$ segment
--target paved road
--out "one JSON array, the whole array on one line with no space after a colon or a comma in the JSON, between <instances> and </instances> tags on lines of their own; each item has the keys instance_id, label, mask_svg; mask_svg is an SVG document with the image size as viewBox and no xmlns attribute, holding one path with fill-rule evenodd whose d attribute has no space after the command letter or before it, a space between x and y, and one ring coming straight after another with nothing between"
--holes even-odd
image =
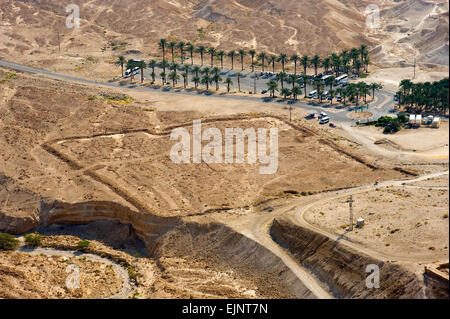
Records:
<instances>
[{"instance_id":1,"label":"paved road","mask_svg":"<svg viewBox=\"0 0 450 319\"><path fill-rule=\"evenodd\" d=\"M353 111L353 109L338 108L335 106L325 103L319 105L313 101L309 103L289 101L275 100L251 96L239 96L223 94L216 94L212 91L206 93L192 90L182 90L178 88L174 89L170 87L158 88L160 87L144 87L133 85L127 85L126 81L118 82L101 82L43 70L11 62L0 60L0 66L14 70L28 73L45 75L54 78L87 84L103 86L113 88L123 88L141 91L152 91L165 92L168 94L193 95L207 95L211 97L222 98L243 101L262 101L268 104L272 104L276 105L283 104L289 104L307 111L313 111L326 112L330 115L331 121L338 124L355 122L355 120L348 117L349 113ZM381 90L375 93L376 99L369 107L369 111L375 115L370 119L376 119L381 116L392 114L393 98L394 94L387 91ZM253 90L253 75L251 72L241 71L244 74L241 80L242 86L242 90ZM257 89L261 90L266 88L267 79L260 79L257 82ZM240 71L223 69L222 73L226 76L232 77ZM148 79L150 70L146 70L145 75Z\"/></svg>"}]
</instances>

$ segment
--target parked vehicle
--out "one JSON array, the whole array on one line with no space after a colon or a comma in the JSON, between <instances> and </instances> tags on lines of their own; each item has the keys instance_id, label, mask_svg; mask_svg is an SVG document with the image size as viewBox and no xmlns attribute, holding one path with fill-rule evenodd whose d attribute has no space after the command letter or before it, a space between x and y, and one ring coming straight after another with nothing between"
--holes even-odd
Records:
<instances>
[{"instance_id":1,"label":"parked vehicle","mask_svg":"<svg viewBox=\"0 0 450 319\"><path fill-rule=\"evenodd\" d=\"M318 95L317 90L315 90L310 92L309 91L308 97L311 98L317 98Z\"/></svg>"},{"instance_id":2,"label":"parked vehicle","mask_svg":"<svg viewBox=\"0 0 450 319\"><path fill-rule=\"evenodd\" d=\"M328 117L328 116L325 112L321 112L318 117L320 119L325 118L323 117Z\"/></svg>"},{"instance_id":3,"label":"parked vehicle","mask_svg":"<svg viewBox=\"0 0 450 319\"><path fill-rule=\"evenodd\" d=\"M322 117L319 122L320 125L321 123L321 125L329 123L330 119L328 116L324 116L326 117Z\"/></svg>"},{"instance_id":4,"label":"parked vehicle","mask_svg":"<svg viewBox=\"0 0 450 319\"><path fill-rule=\"evenodd\" d=\"M315 119L316 117L317 112L315 111L314 111L310 113L304 118L309 119Z\"/></svg>"}]
</instances>

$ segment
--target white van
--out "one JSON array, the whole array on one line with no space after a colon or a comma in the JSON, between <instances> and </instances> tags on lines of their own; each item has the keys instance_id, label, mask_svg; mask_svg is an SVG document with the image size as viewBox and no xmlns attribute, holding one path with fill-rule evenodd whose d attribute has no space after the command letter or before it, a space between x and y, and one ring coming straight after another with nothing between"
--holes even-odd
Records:
<instances>
[{"instance_id":1,"label":"white van","mask_svg":"<svg viewBox=\"0 0 450 319\"><path fill-rule=\"evenodd\" d=\"M129 69L127 69L124 75L124 78L127 78L131 76L136 75L140 73L140 69L139 67L135 67L133 70Z\"/></svg>"},{"instance_id":2,"label":"white van","mask_svg":"<svg viewBox=\"0 0 450 319\"><path fill-rule=\"evenodd\" d=\"M313 90L315 91L311 91L308 95L309 98L317 98L318 94L317 95L317 90Z\"/></svg>"},{"instance_id":3,"label":"white van","mask_svg":"<svg viewBox=\"0 0 450 319\"><path fill-rule=\"evenodd\" d=\"M329 123L330 119L328 116L325 116L321 118L319 122L319 124L325 124Z\"/></svg>"}]
</instances>

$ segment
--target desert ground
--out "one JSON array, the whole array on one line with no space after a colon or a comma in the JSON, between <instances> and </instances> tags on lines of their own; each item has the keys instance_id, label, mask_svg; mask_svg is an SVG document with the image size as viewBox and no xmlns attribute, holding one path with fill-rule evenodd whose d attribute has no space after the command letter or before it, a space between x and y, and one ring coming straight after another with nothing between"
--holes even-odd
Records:
<instances>
[{"instance_id":1,"label":"desert ground","mask_svg":"<svg viewBox=\"0 0 450 319\"><path fill-rule=\"evenodd\" d=\"M393 111L393 96L401 80L432 81L448 77L448 1L340 1L254 1L140 0L127 3L117 0L79 1L82 28L68 30L65 26L67 1L22 1L0 0L0 60L18 63L18 68L0 67L0 232L12 234L19 242L16 250L0 252L0 298L186 298L448 298L448 199L448 116L443 116L440 128L405 129L389 136L376 127L362 127L354 124ZM366 81L385 85L370 103L370 110L357 113L340 105L314 105L302 98L294 104L279 99L268 102L262 94L221 90L208 92L183 89L181 82L174 88L149 85L149 78L122 79L120 67L114 64L118 56L162 60L157 43L160 37L228 50L244 48L275 54L279 52L323 55L367 43L372 61ZM169 137L175 129L185 129L192 137L194 120L202 120L202 130L214 129L224 137L227 128L278 130L278 166L275 175L260 175L261 163L249 163L248 145L244 149L244 163L191 163L174 163L169 153L176 142ZM366 266L375 263L381 269L381 289L366 288ZM365 8L375 2L380 10L380 24L374 29L367 29ZM305 119L312 109L329 113L335 126L320 125L317 119ZM348 196L353 195L354 220L364 218L365 224L350 231ZM447 262L446 280L427 273L424 267L438 268ZM66 280L73 269L79 269L80 279L78 288L69 287ZM26 234L40 233L43 239L36 248L25 241ZM247 92L253 81L248 77L242 80ZM40 72L27 71L26 66L40 68ZM251 58L247 55L244 60L247 70ZM229 59L225 59L225 68L231 68ZM226 141L217 144L225 149Z\"/></svg>"},{"instance_id":2,"label":"desert ground","mask_svg":"<svg viewBox=\"0 0 450 319\"><path fill-rule=\"evenodd\" d=\"M448 259L448 198L448 185L443 182L448 176L448 159L429 159L424 163L417 155L448 140L448 135L427 143L445 130L419 130L390 137L399 144L409 135L419 145L416 152L401 159L369 151L341 127L331 128L303 119L307 112L295 107L289 122L289 111L284 105L254 101L245 102L217 97L212 104L208 96L183 96L155 91L146 92L130 89L111 89L68 82L17 72L1 84L2 181L0 226L4 231L16 234L22 242L21 250L1 253L0 269L4 272L2 286L9 287L6 298L279 298L339 298L345 296L379 298L396 298L395 290L385 290L380 294L367 293L364 289L348 290L341 283L317 274L309 263L297 259L278 244L286 238L278 236L279 227L307 227L319 227L323 231L341 236L346 222L346 191L355 191L355 217L363 217L366 221L364 228L345 234L341 249L365 258L387 259L390 273L401 273L411 280L403 294L415 298L441 296L429 281L424 281L423 264L437 264ZM175 164L169 159L171 130L181 126L191 132L193 119L202 119L204 128L215 127L223 132L226 127L252 128L279 128L279 167L275 176L258 175L259 164ZM84 277L78 290L65 289L63 274L68 262L82 266ZM44 235L42 247L29 249L20 234L35 231ZM384 186L363 191L377 179L383 182L398 180L408 182L408 186ZM91 244L82 256L71 255L80 240L89 240ZM305 223L295 215L311 203L304 216ZM429 184L416 178L434 173ZM104 285L92 285L89 276L94 276ZM47 294L49 282L54 282L58 288ZM402 259L406 252L411 252L407 260ZM41 282L31 279L41 275ZM10 71L0 70L3 77ZM336 191L341 196L334 201ZM19 284L32 281L33 285ZM373 144L382 150L385 146Z\"/></svg>"}]
</instances>

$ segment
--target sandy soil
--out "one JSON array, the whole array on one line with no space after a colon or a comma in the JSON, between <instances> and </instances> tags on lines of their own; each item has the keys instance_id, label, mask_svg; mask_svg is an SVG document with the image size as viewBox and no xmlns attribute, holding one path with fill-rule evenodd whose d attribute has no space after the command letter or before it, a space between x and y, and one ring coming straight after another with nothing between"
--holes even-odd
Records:
<instances>
[{"instance_id":1,"label":"sandy soil","mask_svg":"<svg viewBox=\"0 0 450 319\"><path fill-rule=\"evenodd\" d=\"M434 128L422 127L418 129L404 129L397 133L393 134L383 134L382 128L377 128L372 126L352 128L353 133L367 140L368 143L375 143L381 148L385 148L387 152L395 149L407 153L431 159L448 159L449 145L448 121L443 121L439 129Z\"/></svg>"},{"instance_id":2,"label":"sandy soil","mask_svg":"<svg viewBox=\"0 0 450 319\"><path fill-rule=\"evenodd\" d=\"M448 190L389 187L354 195L354 221L356 225L356 218L363 218L366 222L362 228L357 228L351 232L344 232L349 224L349 217L347 197L331 200L313 207L307 211L305 216L306 220L331 232L343 235L351 241L355 241L376 250L393 255L442 260L448 259Z\"/></svg>"},{"instance_id":3,"label":"sandy soil","mask_svg":"<svg viewBox=\"0 0 450 319\"><path fill-rule=\"evenodd\" d=\"M32 255L28 253L18 252L0 252L0 285L1 289L0 298L25 298L38 299L42 298L46 299L61 298L103 298L108 297L118 292L122 286L122 282L114 271L112 267L101 262L92 261L85 257L73 257L38 255ZM74 289L69 289L66 285L66 280L69 275L66 270L69 265L75 265L79 267L80 279L80 288Z\"/></svg>"},{"instance_id":4,"label":"sandy soil","mask_svg":"<svg viewBox=\"0 0 450 319\"><path fill-rule=\"evenodd\" d=\"M135 228L141 223L149 224L147 231L159 235L157 228L143 217L155 215L169 218L177 227L166 232L155 241L145 241L146 248L153 254L137 259L127 247L135 244L124 241L107 244L112 238L104 238L105 246L98 248L102 241L93 236L94 252L110 254L135 267L140 286L135 297L184 298L255 297L310 298L315 296L301 283L301 277L283 262L296 263L277 244L255 241L221 225L211 225L218 213L226 223L230 212L241 209L251 216L257 203L263 205L273 199L281 201L291 197L306 198L315 193L318 198L321 191L370 183L378 176L383 180L407 178L411 176L393 169L399 162L375 160L363 145L341 136L341 129L322 128L303 119L304 112L294 111L294 126L287 122L288 111L282 107L270 107L261 102L244 103L227 99L198 96L182 96L168 93L109 90L68 83L18 73L15 78L0 84L0 145L3 151L0 155L0 227L26 231L38 224L44 226L49 212L69 216L71 222L83 222L75 214L92 221L91 216L116 215L125 210L112 211L116 204L131 208L129 214L142 217L140 221L124 216L114 216ZM259 165L247 164L174 165L167 156L170 146L168 132L181 125L189 130L193 119L203 119L204 128L215 126L222 131L227 127L279 127L279 169L277 174L269 177L258 174ZM76 243L87 234L99 232L94 228L73 229L50 238L52 247L76 249ZM445 227L438 223L438 214L445 215L443 195L432 193L440 190L421 190L420 196L430 196L440 203L431 209L428 224L421 220L422 227ZM430 252L421 246L423 254L439 253L444 258L444 248L437 244L438 237L448 237L448 232L440 228L427 239L436 249ZM392 246L399 250L406 249L412 240L404 230L387 236L406 235L406 240L391 240ZM129 231L115 226L110 228L117 235L128 237ZM411 203L401 196L389 204L407 206ZM198 218L199 225L186 224L189 215ZM384 241L380 241L373 249L386 249ZM264 225L256 233L263 233L266 229Z\"/></svg>"}]
</instances>

